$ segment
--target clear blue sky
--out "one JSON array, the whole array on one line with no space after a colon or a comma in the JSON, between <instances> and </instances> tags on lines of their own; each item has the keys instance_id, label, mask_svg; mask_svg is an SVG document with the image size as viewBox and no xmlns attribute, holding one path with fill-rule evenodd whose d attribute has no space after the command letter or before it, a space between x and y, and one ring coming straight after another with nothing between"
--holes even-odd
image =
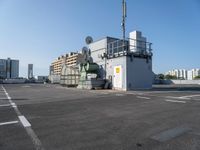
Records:
<instances>
[{"instance_id":1,"label":"clear blue sky","mask_svg":"<svg viewBox=\"0 0 200 150\"><path fill-rule=\"evenodd\" d=\"M27 76L27 63L34 63L34 75L47 75L49 71L49 66L52 61L60 55L70 51L76 51L82 48L85 44L84 40L87 35L91 35L95 40L107 36L121 37L121 0L0 0L0 58L5 58L9 57L20 60L20 76ZM142 31L149 41L153 43L154 54L153 61L153 70L157 73L163 72L175 68L183 68L187 69L194 68L200 68L200 0L127 0L128 9L127 28L127 33L136 30Z\"/></svg>"}]
</instances>

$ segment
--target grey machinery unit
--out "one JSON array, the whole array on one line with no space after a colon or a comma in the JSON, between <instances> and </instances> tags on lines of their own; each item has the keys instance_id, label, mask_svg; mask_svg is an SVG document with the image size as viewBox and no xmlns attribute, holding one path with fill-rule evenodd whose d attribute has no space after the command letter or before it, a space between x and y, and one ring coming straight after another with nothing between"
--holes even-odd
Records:
<instances>
[{"instance_id":1,"label":"grey machinery unit","mask_svg":"<svg viewBox=\"0 0 200 150\"><path fill-rule=\"evenodd\" d=\"M96 89L103 88L105 84L105 80L101 78L100 77L100 69L98 64L97 63L93 63L92 57L90 55L90 51L87 47L83 47L82 50L81 54L80 52L81 57L77 58L77 62L76 65L72 66L69 66L65 64L63 64L61 72L60 80L60 84L65 86L72 87L76 87L80 89ZM89 44L93 42L93 40L91 37L87 37L86 39L86 43Z\"/></svg>"},{"instance_id":2,"label":"grey machinery unit","mask_svg":"<svg viewBox=\"0 0 200 150\"><path fill-rule=\"evenodd\" d=\"M80 76L79 68L76 66L71 66L63 65L61 72L60 80L60 84L64 86L73 87L77 87L79 82Z\"/></svg>"},{"instance_id":3,"label":"grey machinery unit","mask_svg":"<svg viewBox=\"0 0 200 150\"><path fill-rule=\"evenodd\" d=\"M80 53L70 53L65 59L64 63L63 61L60 77L60 84L64 86L73 87L77 87L79 82L80 76L79 68L79 64L83 63L84 61L85 63L84 55ZM71 56L75 56L74 58L70 58ZM68 64L66 64L66 63L69 58ZM73 55L74 54L76 55Z\"/></svg>"},{"instance_id":4,"label":"grey machinery unit","mask_svg":"<svg viewBox=\"0 0 200 150\"><path fill-rule=\"evenodd\" d=\"M85 62L81 63L80 62L79 68L80 74L80 78L78 86L79 89L96 89L103 88L105 84L105 80L101 78L100 73L100 68L98 64L93 62L93 60L91 56L91 51L86 47L85 46L82 50L82 54L83 54L85 58ZM90 44L94 41L93 40L92 38L88 36L86 39L86 44Z\"/></svg>"},{"instance_id":5,"label":"grey machinery unit","mask_svg":"<svg viewBox=\"0 0 200 150\"><path fill-rule=\"evenodd\" d=\"M103 88L105 83L105 80L104 80L100 78L99 69L99 65L95 63L90 62L86 62L88 63L80 64L80 74L81 74L79 82L78 88L83 89L96 89Z\"/></svg>"}]
</instances>

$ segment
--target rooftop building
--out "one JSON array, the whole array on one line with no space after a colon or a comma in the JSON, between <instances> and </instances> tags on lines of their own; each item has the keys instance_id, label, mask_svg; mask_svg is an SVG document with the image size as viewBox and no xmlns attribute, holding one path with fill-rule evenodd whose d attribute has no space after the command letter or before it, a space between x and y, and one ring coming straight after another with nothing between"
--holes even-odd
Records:
<instances>
[{"instance_id":1,"label":"rooftop building","mask_svg":"<svg viewBox=\"0 0 200 150\"><path fill-rule=\"evenodd\" d=\"M111 37L107 37L103 39L93 42L89 44L89 48L91 51L91 56L94 62L100 66L100 74L101 78L108 80L112 83L113 89L123 90L142 89L147 89L152 87L153 74L152 69L152 54L151 43L147 42L147 37L142 36L142 32L138 31L134 31L129 34L128 40L123 40Z\"/></svg>"}]
</instances>

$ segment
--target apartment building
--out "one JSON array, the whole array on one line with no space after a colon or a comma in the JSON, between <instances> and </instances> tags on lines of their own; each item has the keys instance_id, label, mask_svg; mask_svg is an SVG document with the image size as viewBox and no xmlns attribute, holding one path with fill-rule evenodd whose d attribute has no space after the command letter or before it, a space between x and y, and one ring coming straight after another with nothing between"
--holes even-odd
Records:
<instances>
[{"instance_id":1,"label":"apartment building","mask_svg":"<svg viewBox=\"0 0 200 150\"><path fill-rule=\"evenodd\" d=\"M83 56L79 53L70 52L69 54L66 54L59 57L54 61L52 63L50 67L50 75L59 75L61 74L61 70L63 66L63 65L72 66L76 65L77 64L79 60L81 60Z\"/></svg>"},{"instance_id":2,"label":"apartment building","mask_svg":"<svg viewBox=\"0 0 200 150\"><path fill-rule=\"evenodd\" d=\"M189 70L188 73L188 80L192 80L196 78L194 77L200 76L200 69L191 69L193 70Z\"/></svg>"},{"instance_id":3,"label":"apartment building","mask_svg":"<svg viewBox=\"0 0 200 150\"><path fill-rule=\"evenodd\" d=\"M170 71L169 71L165 74L168 75L175 76L180 79L187 79L188 78L187 75L187 70L183 69L175 69Z\"/></svg>"}]
</instances>

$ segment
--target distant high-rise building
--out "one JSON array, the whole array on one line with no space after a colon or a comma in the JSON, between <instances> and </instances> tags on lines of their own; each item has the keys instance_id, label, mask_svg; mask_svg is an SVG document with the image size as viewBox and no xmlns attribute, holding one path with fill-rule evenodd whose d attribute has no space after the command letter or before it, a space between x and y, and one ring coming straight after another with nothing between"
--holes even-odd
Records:
<instances>
[{"instance_id":1,"label":"distant high-rise building","mask_svg":"<svg viewBox=\"0 0 200 150\"><path fill-rule=\"evenodd\" d=\"M195 79L196 76L200 76L200 69L191 69L193 70L189 70L188 73L188 80L192 80Z\"/></svg>"},{"instance_id":2,"label":"distant high-rise building","mask_svg":"<svg viewBox=\"0 0 200 150\"><path fill-rule=\"evenodd\" d=\"M183 69L181 69L180 68L179 73L180 71L179 78L184 79L186 80L187 78L187 70Z\"/></svg>"},{"instance_id":3,"label":"distant high-rise building","mask_svg":"<svg viewBox=\"0 0 200 150\"><path fill-rule=\"evenodd\" d=\"M7 59L0 59L0 78L4 79L17 78L19 77L19 60L13 60L9 58Z\"/></svg>"},{"instance_id":4,"label":"distant high-rise building","mask_svg":"<svg viewBox=\"0 0 200 150\"><path fill-rule=\"evenodd\" d=\"M166 74L173 76L175 76L179 79L187 79L187 70L183 69L173 69L175 70L168 71Z\"/></svg>"},{"instance_id":5,"label":"distant high-rise building","mask_svg":"<svg viewBox=\"0 0 200 150\"><path fill-rule=\"evenodd\" d=\"M193 74L192 70L189 70L188 73L188 78L186 79L190 80L193 80Z\"/></svg>"},{"instance_id":6,"label":"distant high-rise building","mask_svg":"<svg viewBox=\"0 0 200 150\"><path fill-rule=\"evenodd\" d=\"M28 64L28 79L32 79L33 77L33 64Z\"/></svg>"},{"instance_id":7,"label":"distant high-rise building","mask_svg":"<svg viewBox=\"0 0 200 150\"><path fill-rule=\"evenodd\" d=\"M200 69L193 69L189 70L181 69L173 69L175 70L168 71L166 74L170 75L175 76L179 79L182 79L191 80L195 79L196 76L200 76Z\"/></svg>"},{"instance_id":8,"label":"distant high-rise building","mask_svg":"<svg viewBox=\"0 0 200 150\"><path fill-rule=\"evenodd\" d=\"M11 71L10 78L18 78L19 76L19 60L11 60L11 68L10 66Z\"/></svg>"}]
</instances>

